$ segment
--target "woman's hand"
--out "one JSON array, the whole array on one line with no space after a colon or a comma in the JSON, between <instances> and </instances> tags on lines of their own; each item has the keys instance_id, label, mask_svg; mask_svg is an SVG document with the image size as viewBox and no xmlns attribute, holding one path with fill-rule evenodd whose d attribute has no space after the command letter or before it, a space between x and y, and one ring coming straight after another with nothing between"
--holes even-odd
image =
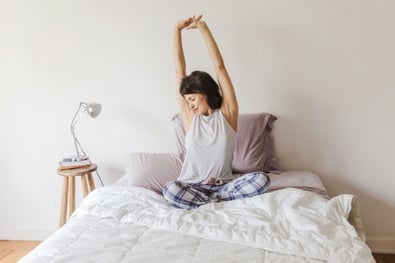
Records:
<instances>
[{"instance_id":1,"label":"woman's hand","mask_svg":"<svg viewBox=\"0 0 395 263\"><path fill-rule=\"evenodd\" d=\"M185 28L189 29L196 28L197 24L200 20L202 17L202 15L195 15L193 16L183 20L181 20L176 24L176 28L181 31L181 30Z\"/></svg>"}]
</instances>

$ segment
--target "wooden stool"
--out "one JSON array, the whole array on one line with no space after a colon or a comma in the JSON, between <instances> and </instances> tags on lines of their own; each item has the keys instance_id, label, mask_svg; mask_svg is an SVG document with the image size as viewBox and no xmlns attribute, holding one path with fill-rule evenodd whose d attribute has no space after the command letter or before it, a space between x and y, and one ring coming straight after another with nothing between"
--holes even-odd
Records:
<instances>
[{"instance_id":1,"label":"wooden stool","mask_svg":"<svg viewBox=\"0 0 395 263\"><path fill-rule=\"evenodd\" d=\"M67 217L67 209L69 218L75 209L75 177L80 175L81 180L83 195L84 198L92 191L96 188L95 187L94 181L92 176L92 172L96 171L97 167L94 163L89 166L82 167L71 169L65 169L61 170L59 167L57 171L59 175L63 176L63 187L61 199L60 224L61 227L66 223Z\"/></svg>"}]
</instances>

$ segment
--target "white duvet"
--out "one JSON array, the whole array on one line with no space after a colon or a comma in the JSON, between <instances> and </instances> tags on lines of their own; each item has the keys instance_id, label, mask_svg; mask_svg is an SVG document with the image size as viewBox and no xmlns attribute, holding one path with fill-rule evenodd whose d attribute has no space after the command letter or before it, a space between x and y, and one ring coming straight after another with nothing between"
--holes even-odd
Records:
<instances>
[{"instance_id":1,"label":"white duvet","mask_svg":"<svg viewBox=\"0 0 395 263\"><path fill-rule=\"evenodd\" d=\"M173 208L167 205L162 196L144 188L119 186L99 188L90 194L75 212L69 222L19 262L199 262L334 262L338 263L357 262L375 262L365 242L360 222L357 199L351 195L340 195L328 200L314 193L292 188L285 189L242 200L208 204L191 211Z\"/></svg>"}]
</instances>

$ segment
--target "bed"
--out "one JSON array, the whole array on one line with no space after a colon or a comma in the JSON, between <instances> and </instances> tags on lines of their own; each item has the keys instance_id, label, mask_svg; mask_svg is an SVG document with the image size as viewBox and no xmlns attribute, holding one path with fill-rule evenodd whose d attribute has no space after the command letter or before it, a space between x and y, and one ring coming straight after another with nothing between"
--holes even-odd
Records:
<instances>
[{"instance_id":1,"label":"bed","mask_svg":"<svg viewBox=\"0 0 395 263\"><path fill-rule=\"evenodd\" d=\"M283 262L291 263L295 262L375 262L369 247L365 243L365 237L359 214L358 200L356 196L346 194L330 197L319 177L315 173L304 171L284 171L279 168L273 149L266 149L268 145L272 148L271 126L276 118L269 114L242 115L239 121L238 141L236 147L233 168L236 175L251 169L267 170L271 180L271 185L267 193L247 199L207 204L193 210L184 210L169 206L160 193L161 186L170 179L176 178L182 165L183 147L183 134L181 125L174 116L179 151L177 154L157 153L135 153L128 155L125 175L113 185L100 188L90 193L73 214L67 223L19 261L23 263L60 262ZM254 134L255 129L260 129L259 134ZM243 127L248 127L247 131L243 132ZM257 116L262 121L256 122Z\"/></svg>"}]
</instances>

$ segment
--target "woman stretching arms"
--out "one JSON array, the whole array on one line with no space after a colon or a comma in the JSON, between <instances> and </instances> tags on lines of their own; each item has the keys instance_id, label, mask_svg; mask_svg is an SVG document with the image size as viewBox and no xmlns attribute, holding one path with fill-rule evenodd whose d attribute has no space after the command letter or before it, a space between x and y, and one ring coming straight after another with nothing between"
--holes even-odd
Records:
<instances>
[{"instance_id":1,"label":"woman stretching arms","mask_svg":"<svg viewBox=\"0 0 395 263\"><path fill-rule=\"evenodd\" d=\"M238 116L238 104L234 88L225 66L219 49L206 23L201 20L202 16L194 16L177 23L174 30L174 57L176 70L177 94L180 110L186 133L185 143L186 153L180 176L176 180L166 183L163 189L163 194L168 203L178 208L192 209L207 203L240 199L264 193L270 185L269 176L259 171L245 174L237 178L232 175L232 166L233 154L235 146ZM200 71L193 71L190 75L186 75L186 66L182 43L182 38L181 34L184 29L197 29L203 38L214 67L218 84L208 73Z\"/></svg>"}]
</instances>

